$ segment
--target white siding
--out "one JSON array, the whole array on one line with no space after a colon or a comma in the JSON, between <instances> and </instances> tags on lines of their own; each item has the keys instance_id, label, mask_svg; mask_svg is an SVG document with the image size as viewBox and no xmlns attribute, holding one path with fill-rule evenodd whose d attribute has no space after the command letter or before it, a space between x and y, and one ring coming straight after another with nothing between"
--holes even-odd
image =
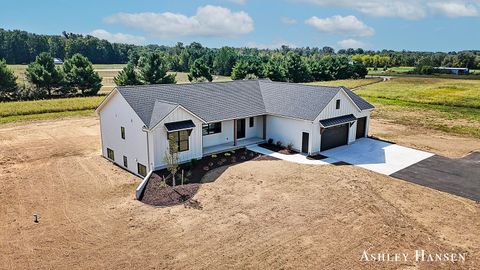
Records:
<instances>
[{"instance_id":1,"label":"white siding","mask_svg":"<svg viewBox=\"0 0 480 270\"><path fill-rule=\"evenodd\" d=\"M108 102L99 113L101 134L102 138L102 153L107 159L107 148L113 149L115 157L114 162L123 168L123 156L126 156L128 160L128 168L124 168L137 175L137 162L147 166L148 171L146 133L142 131L143 123L126 101L119 93L115 92ZM125 140L121 138L121 126L125 127Z\"/></svg>"},{"instance_id":2,"label":"white siding","mask_svg":"<svg viewBox=\"0 0 480 270\"><path fill-rule=\"evenodd\" d=\"M227 120L229 121L225 121L221 122L222 126L221 133L207 135L203 137L203 147L208 147L212 146L226 143L233 142L234 138L234 124L233 120Z\"/></svg>"},{"instance_id":3,"label":"white siding","mask_svg":"<svg viewBox=\"0 0 480 270\"><path fill-rule=\"evenodd\" d=\"M203 136L203 147L208 147L228 143L233 143L234 139L234 120L228 120L222 122L222 132L220 133ZM246 135L245 139L251 138L255 137L262 138L263 134L263 116L258 116L254 118L254 126L252 127L249 126L249 118L246 118Z\"/></svg>"},{"instance_id":4,"label":"white siding","mask_svg":"<svg viewBox=\"0 0 480 270\"><path fill-rule=\"evenodd\" d=\"M319 121L325 119L333 118L350 114L353 114L356 118L367 117L366 126L366 134L368 134L369 121L370 111L360 111L344 91L339 91L317 118L314 123L315 137L313 143L313 152L316 153L320 151L321 140L320 131L320 126ZM355 141L356 137L356 131L357 123L355 122L349 129L348 142L349 144ZM336 100L340 99L340 109L336 109Z\"/></svg>"},{"instance_id":5,"label":"white siding","mask_svg":"<svg viewBox=\"0 0 480 270\"><path fill-rule=\"evenodd\" d=\"M302 145L302 133L305 132L309 133L309 152L312 152L312 141L314 130L313 131L314 126L311 122L276 116L267 115L267 140L271 138L274 142L281 141L284 145L293 144L293 148L297 151L301 151Z\"/></svg>"},{"instance_id":6,"label":"white siding","mask_svg":"<svg viewBox=\"0 0 480 270\"><path fill-rule=\"evenodd\" d=\"M151 133L152 136L154 157L154 165L155 169L159 169L165 167L164 161L164 156L168 145L167 132L164 126L165 123L182 121L187 120L192 120L196 127L192 131L189 138L189 150L179 154L180 161L185 162L194 159L202 158L202 122L196 117L187 111L179 107L172 112L164 119L157 126Z\"/></svg>"}]
</instances>

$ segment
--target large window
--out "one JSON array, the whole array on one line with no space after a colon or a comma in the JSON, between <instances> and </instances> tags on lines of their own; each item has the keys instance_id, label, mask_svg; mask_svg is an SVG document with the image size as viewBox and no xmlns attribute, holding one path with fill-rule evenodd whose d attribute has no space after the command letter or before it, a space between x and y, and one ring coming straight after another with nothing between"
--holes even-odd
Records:
<instances>
[{"instance_id":1,"label":"large window","mask_svg":"<svg viewBox=\"0 0 480 270\"><path fill-rule=\"evenodd\" d=\"M107 157L111 160L115 160L114 155L114 151L112 149L108 148L107 149Z\"/></svg>"},{"instance_id":2,"label":"large window","mask_svg":"<svg viewBox=\"0 0 480 270\"><path fill-rule=\"evenodd\" d=\"M121 138L124 139L125 139L125 128L123 127L121 127Z\"/></svg>"},{"instance_id":3,"label":"large window","mask_svg":"<svg viewBox=\"0 0 480 270\"><path fill-rule=\"evenodd\" d=\"M254 117L250 117L249 120L249 127L254 127Z\"/></svg>"},{"instance_id":4,"label":"large window","mask_svg":"<svg viewBox=\"0 0 480 270\"><path fill-rule=\"evenodd\" d=\"M221 133L222 131L222 127L221 122L218 122L209 124L203 126L203 132L202 132L204 136L207 135Z\"/></svg>"},{"instance_id":5,"label":"large window","mask_svg":"<svg viewBox=\"0 0 480 270\"><path fill-rule=\"evenodd\" d=\"M138 174L144 177L147 175L147 171L145 166L143 164L137 163L137 168Z\"/></svg>"},{"instance_id":6,"label":"large window","mask_svg":"<svg viewBox=\"0 0 480 270\"><path fill-rule=\"evenodd\" d=\"M189 137L190 131L188 130L181 130L183 131L172 132L168 133L168 139L171 140L172 140L177 144L178 148L178 152L188 151L189 149Z\"/></svg>"}]
</instances>

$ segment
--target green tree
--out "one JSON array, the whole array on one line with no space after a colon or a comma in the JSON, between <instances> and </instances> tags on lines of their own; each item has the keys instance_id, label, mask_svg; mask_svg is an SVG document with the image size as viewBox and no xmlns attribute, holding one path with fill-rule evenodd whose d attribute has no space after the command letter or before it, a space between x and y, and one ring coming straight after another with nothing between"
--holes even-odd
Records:
<instances>
[{"instance_id":1,"label":"green tree","mask_svg":"<svg viewBox=\"0 0 480 270\"><path fill-rule=\"evenodd\" d=\"M114 81L118 86L131 85L138 85L142 84L138 77L137 73L135 70L135 65L132 63L128 63L126 67L115 76Z\"/></svg>"},{"instance_id":2,"label":"green tree","mask_svg":"<svg viewBox=\"0 0 480 270\"><path fill-rule=\"evenodd\" d=\"M16 79L17 79L13 72L7 67L6 62L4 59L0 59L0 99L4 100L5 99L11 99L13 94L17 88Z\"/></svg>"},{"instance_id":3,"label":"green tree","mask_svg":"<svg viewBox=\"0 0 480 270\"><path fill-rule=\"evenodd\" d=\"M26 72L26 77L29 82L37 87L37 89L46 90L50 97L53 89L60 89L63 85L63 73L55 66L53 58L50 54L45 52L40 54L36 57L35 61L28 65Z\"/></svg>"},{"instance_id":4,"label":"green tree","mask_svg":"<svg viewBox=\"0 0 480 270\"><path fill-rule=\"evenodd\" d=\"M149 53L141 56L139 62L140 76L142 83L147 84L172 84L176 83L176 74L167 74L169 66L165 58L159 53L153 52L155 53Z\"/></svg>"},{"instance_id":5,"label":"green tree","mask_svg":"<svg viewBox=\"0 0 480 270\"><path fill-rule=\"evenodd\" d=\"M237 59L237 54L234 48L228 47L221 47L215 55L213 62L213 69L215 72L215 74L227 76L230 76Z\"/></svg>"},{"instance_id":6,"label":"green tree","mask_svg":"<svg viewBox=\"0 0 480 270\"><path fill-rule=\"evenodd\" d=\"M260 57L256 56L247 56L249 57L244 57L239 60L235 65L232 71L231 78L234 80L238 80L245 79L247 75L248 74L252 74L258 77L258 78L262 78L264 77L263 70L263 65L262 60Z\"/></svg>"},{"instance_id":7,"label":"green tree","mask_svg":"<svg viewBox=\"0 0 480 270\"><path fill-rule=\"evenodd\" d=\"M307 65L300 55L290 50L287 54L286 59L286 63L287 75L288 81L297 83L302 82L306 82L310 80L311 80L311 75Z\"/></svg>"},{"instance_id":8,"label":"green tree","mask_svg":"<svg viewBox=\"0 0 480 270\"><path fill-rule=\"evenodd\" d=\"M96 95L102 86L101 82L102 80L98 74L98 73L94 71L92 64L87 58L80 54L75 54L64 62L64 69L66 84L70 89L76 90L80 90L82 95Z\"/></svg>"},{"instance_id":9,"label":"green tree","mask_svg":"<svg viewBox=\"0 0 480 270\"><path fill-rule=\"evenodd\" d=\"M210 69L206 64L202 58L195 60L193 64L190 69L190 73L188 74L188 78L190 82L195 81L201 81L208 80L210 83L213 79Z\"/></svg>"},{"instance_id":10,"label":"green tree","mask_svg":"<svg viewBox=\"0 0 480 270\"><path fill-rule=\"evenodd\" d=\"M272 55L264 67L264 76L274 81L286 81L287 79L286 74L286 70L284 60L281 54L274 54L276 55Z\"/></svg>"}]
</instances>

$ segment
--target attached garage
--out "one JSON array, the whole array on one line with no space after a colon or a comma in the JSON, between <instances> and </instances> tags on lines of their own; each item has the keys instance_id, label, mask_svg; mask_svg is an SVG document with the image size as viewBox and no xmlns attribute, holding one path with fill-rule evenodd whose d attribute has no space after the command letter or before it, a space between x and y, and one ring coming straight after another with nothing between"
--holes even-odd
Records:
<instances>
[{"instance_id":1,"label":"attached garage","mask_svg":"<svg viewBox=\"0 0 480 270\"><path fill-rule=\"evenodd\" d=\"M321 135L321 151L323 151L340 146L345 145L348 143L348 136L349 124L342 124L344 125L333 126L335 127L326 128Z\"/></svg>"},{"instance_id":2,"label":"attached garage","mask_svg":"<svg viewBox=\"0 0 480 270\"><path fill-rule=\"evenodd\" d=\"M349 115L322 120L319 122L322 126L321 133L321 151L324 151L333 148L348 144L349 129L351 125L357 119L351 114Z\"/></svg>"},{"instance_id":3,"label":"attached garage","mask_svg":"<svg viewBox=\"0 0 480 270\"><path fill-rule=\"evenodd\" d=\"M356 138L357 139L365 137L366 129L366 123L367 117L361 117L363 118L358 118L357 121Z\"/></svg>"}]
</instances>

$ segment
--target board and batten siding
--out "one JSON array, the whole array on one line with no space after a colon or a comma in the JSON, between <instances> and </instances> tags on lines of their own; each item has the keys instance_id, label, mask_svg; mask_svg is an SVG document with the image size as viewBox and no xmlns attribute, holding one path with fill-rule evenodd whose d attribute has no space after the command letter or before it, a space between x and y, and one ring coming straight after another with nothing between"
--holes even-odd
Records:
<instances>
[{"instance_id":1,"label":"board and batten siding","mask_svg":"<svg viewBox=\"0 0 480 270\"><path fill-rule=\"evenodd\" d=\"M154 159L153 160L155 170L165 168L164 157L167 150L168 144L167 132L164 126L165 123L176 122L188 120L192 120L194 122L195 126L189 137L189 150L179 153L180 162L186 162L192 159L197 159L202 157L202 121L181 107L178 107L173 111L160 122L150 133L152 143L153 155Z\"/></svg>"},{"instance_id":2,"label":"board and batten siding","mask_svg":"<svg viewBox=\"0 0 480 270\"><path fill-rule=\"evenodd\" d=\"M313 141L313 152L317 154L320 150L321 142L320 125L319 121L322 120L337 117L346 115L353 114L356 118L367 117L366 126L366 134L368 134L368 130L370 118L370 110L360 111L358 108L344 91L339 91L336 95L319 115L314 122L315 137ZM350 144L356 140L356 132L357 122L355 121L353 125L349 127L348 143ZM340 109L336 109L336 101L340 99Z\"/></svg>"},{"instance_id":3,"label":"board and batten siding","mask_svg":"<svg viewBox=\"0 0 480 270\"><path fill-rule=\"evenodd\" d=\"M254 125L255 126L251 127L249 125L250 118L246 118L246 138L253 138L257 137L258 138L262 138L263 136L263 116L257 116L252 118L254 118Z\"/></svg>"},{"instance_id":4,"label":"board and batten siding","mask_svg":"<svg viewBox=\"0 0 480 270\"><path fill-rule=\"evenodd\" d=\"M287 146L290 142L293 146L293 149L300 152L302 148L302 133L305 132L309 133L309 152L312 152L312 139L314 131L312 122L277 116L268 115L266 118L267 126L266 125L267 135L266 139L273 139L275 144L277 141L281 141L283 145Z\"/></svg>"},{"instance_id":5,"label":"board and batten siding","mask_svg":"<svg viewBox=\"0 0 480 270\"><path fill-rule=\"evenodd\" d=\"M115 91L111 95L108 105L103 107L99 113L102 142L102 153L104 157L108 159L107 154L107 148L113 149L115 158L114 163L115 163L138 176L137 166L137 162L148 167L146 132L142 131L143 123L124 98L119 93ZM121 139L121 127L125 127L125 139ZM127 156L128 167L124 167L123 160L123 156Z\"/></svg>"}]
</instances>

